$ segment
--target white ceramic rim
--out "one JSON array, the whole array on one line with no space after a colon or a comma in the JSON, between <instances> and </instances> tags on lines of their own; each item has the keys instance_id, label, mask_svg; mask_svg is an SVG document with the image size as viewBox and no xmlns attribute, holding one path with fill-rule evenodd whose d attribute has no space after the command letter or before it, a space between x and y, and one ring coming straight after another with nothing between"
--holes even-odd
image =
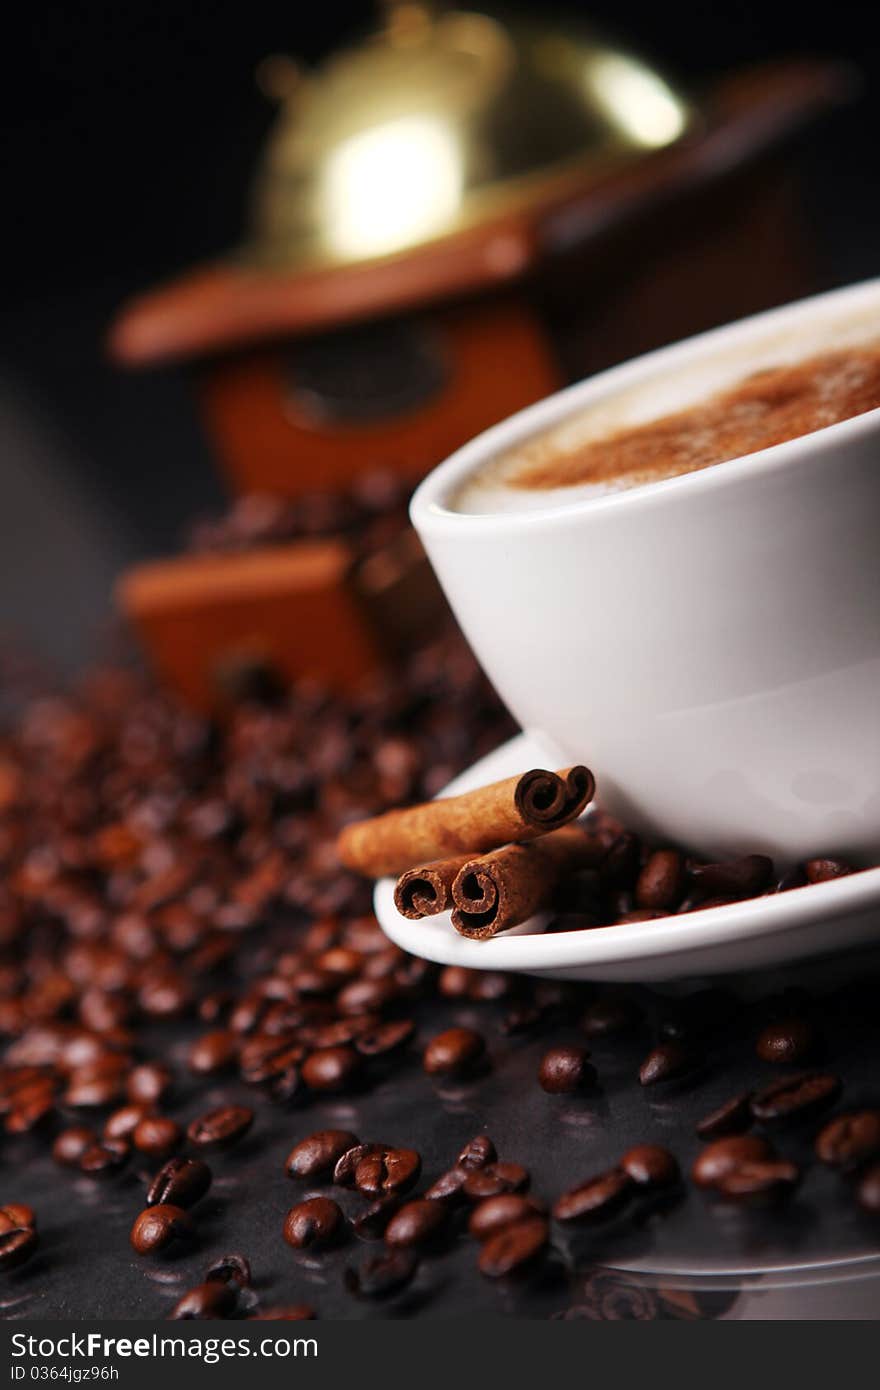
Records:
<instances>
[{"instance_id":1,"label":"white ceramic rim","mask_svg":"<svg viewBox=\"0 0 880 1390\"><path fill-rule=\"evenodd\" d=\"M880 905L880 868L872 868L838 879L739 902L645 922L550 933L534 932L500 935L487 941L474 941L457 934L443 915L445 929L431 934L430 958L440 963L485 970L548 971L570 967L600 966L656 958L798 929L826 916L831 921ZM409 922L398 914L393 901L395 880L385 878L376 885L375 898L384 930L404 949L419 954L419 922ZM395 923L390 932L385 924Z\"/></svg>"},{"instance_id":2,"label":"white ceramic rim","mask_svg":"<svg viewBox=\"0 0 880 1390\"><path fill-rule=\"evenodd\" d=\"M791 440L690 473L591 498L584 496L522 511L475 513L451 510L444 502L460 481L484 462L561 423L566 417L613 392L637 386L641 379L686 365L692 359L723 346L734 349L766 328L780 327L813 317L818 311L845 309L880 293L880 278L876 278L804 299L730 323L641 356L587 378L521 410L475 437L429 473L412 496L409 515L420 534L447 535L466 529L475 533L519 532L535 525L568 525L572 520L622 507L650 507L667 499L726 485L771 470L775 470L827 448L830 442L846 443L880 428L880 407Z\"/></svg>"}]
</instances>

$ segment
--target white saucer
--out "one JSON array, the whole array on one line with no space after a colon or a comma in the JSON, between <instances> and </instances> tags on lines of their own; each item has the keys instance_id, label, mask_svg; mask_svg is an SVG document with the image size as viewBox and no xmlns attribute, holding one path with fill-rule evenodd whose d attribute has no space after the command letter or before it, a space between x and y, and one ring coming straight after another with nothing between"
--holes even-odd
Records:
<instances>
[{"instance_id":1,"label":"white saucer","mask_svg":"<svg viewBox=\"0 0 880 1390\"><path fill-rule=\"evenodd\" d=\"M564 978L641 982L654 982L771 968L812 957L880 942L880 867L840 879L738 903L644 923L544 934L545 916L536 917L516 929L485 942L470 940L456 933L446 913L412 922L400 916L393 903L394 880L385 879L376 884L374 910L386 934L404 950L442 964ZM534 767L548 765L546 751L527 734L520 734L482 759L448 785L443 795L462 792Z\"/></svg>"}]
</instances>

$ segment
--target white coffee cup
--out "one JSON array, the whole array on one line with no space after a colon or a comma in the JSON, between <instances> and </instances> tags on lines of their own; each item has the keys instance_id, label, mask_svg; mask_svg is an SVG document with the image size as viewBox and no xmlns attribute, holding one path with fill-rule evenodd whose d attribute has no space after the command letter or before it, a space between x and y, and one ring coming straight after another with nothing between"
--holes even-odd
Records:
<instances>
[{"instance_id":1,"label":"white coffee cup","mask_svg":"<svg viewBox=\"0 0 880 1390\"><path fill-rule=\"evenodd\" d=\"M477 514L455 509L451 502L473 471L595 407L630 420L689 406L757 369L880 336L880 279L750 318L638 359L562 391L488 430L433 471L414 493L411 516L464 633L511 712L561 766L582 759L597 776L599 802L629 823L714 856L764 850L783 864L818 853L855 855L875 864L880 858L880 408L760 452L677 477L594 498L558 489L530 509Z\"/></svg>"}]
</instances>

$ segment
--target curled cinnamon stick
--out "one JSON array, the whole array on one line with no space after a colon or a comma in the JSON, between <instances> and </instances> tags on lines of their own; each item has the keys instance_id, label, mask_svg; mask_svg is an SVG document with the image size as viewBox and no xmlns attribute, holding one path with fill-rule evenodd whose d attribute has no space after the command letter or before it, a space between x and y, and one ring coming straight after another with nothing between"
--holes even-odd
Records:
<instances>
[{"instance_id":1,"label":"curled cinnamon stick","mask_svg":"<svg viewBox=\"0 0 880 1390\"><path fill-rule=\"evenodd\" d=\"M472 858L469 853L417 867L407 871L400 877L394 891L394 903L399 913L410 920L417 920L423 917L437 914L452 906L452 884L462 866Z\"/></svg>"},{"instance_id":2,"label":"curled cinnamon stick","mask_svg":"<svg viewBox=\"0 0 880 1390\"><path fill-rule=\"evenodd\" d=\"M472 939L486 940L521 923L548 905L560 878L592 863L593 848L587 836L576 826L566 826L530 843L509 845L463 864L453 883L452 896L455 904L451 921L458 932Z\"/></svg>"},{"instance_id":3,"label":"curled cinnamon stick","mask_svg":"<svg viewBox=\"0 0 880 1390\"><path fill-rule=\"evenodd\" d=\"M592 798L595 786L591 771L579 765L556 772L536 769L461 795L444 798L348 825L336 841L339 856L344 865L372 877L401 873L413 867L462 854L476 855L509 843L518 843L548 834L577 817Z\"/></svg>"}]
</instances>

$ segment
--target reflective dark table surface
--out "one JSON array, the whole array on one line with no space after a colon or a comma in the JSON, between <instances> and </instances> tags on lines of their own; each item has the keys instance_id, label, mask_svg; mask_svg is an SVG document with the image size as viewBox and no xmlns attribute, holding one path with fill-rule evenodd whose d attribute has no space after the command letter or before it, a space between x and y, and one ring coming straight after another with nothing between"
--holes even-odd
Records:
<instances>
[{"instance_id":1,"label":"reflective dark table surface","mask_svg":"<svg viewBox=\"0 0 880 1390\"><path fill-rule=\"evenodd\" d=\"M554 1229L552 1255L527 1278L494 1283L479 1275L474 1241L461 1231L422 1263L410 1288L384 1304L357 1300L344 1288L344 1271L379 1247L352 1237L327 1254L296 1253L281 1239L284 1214L304 1194L324 1190L353 1215L366 1201L356 1194L290 1181L283 1162L294 1142L321 1126L351 1129L362 1138L416 1147L423 1157L423 1187L449 1166L463 1143L481 1130L491 1135L502 1158L522 1163L532 1171L532 1193L551 1202L565 1189L613 1164L635 1142L659 1142L675 1152L685 1175L700 1147L695 1122L725 1098L786 1072L757 1060L754 1043L767 981L736 981L751 998L734 1024L722 1027L707 1046L704 1067L688 1081L643 1090L636 1074L660 1018L675 1005L676 995L640 995L648 1010L645 1025L630 1036L591 1044L601 1084L593 1095L547 1096L535 1081L540 1056L551 1043L583 1040L575 1019L565 1019L533 1036L506 1037L499 1028L503 1004L440 1002L419 1005L419 1035L408 1057L379 1084L354 1098L281 1108L241 1084L192 1084L184 1063L191 1026L155 1032L153 1054L167 1057L179 1079L170 1112L185 1122L215 1101L242 1100L258 1112L251 1134L237 1148L208 1159L216 1177L211 1191L194 1210L199 1238L192 1249L162 1257L137 1257L127 1239L153 1165L138 1163L114 1179L89 1179L56 1167L35 1138L4 1140L3 1199L30 1202L38 1213L41 1249L27 1265L3 1276L0 1303L5 1318L165 1317L176 1299L224 1252L240 1251L253 1263L254 1285L242 1300L242 1313L293 1303L310 1303L321 1318L491 1316L588 1318L872 1318L880 1314L880 1221L857 1210L850 1183L815 1160L811 1147L822 1117L770 1134L778 1152L804 1165L803 1184L786 1206L766 1211L720 1207L686 1182L673 1195L589 1232ZM824 1040L818 1067L839 1073L845 1086L834 1112L880 1102L880 954L877 958L814 964L790 973L789 987L808 986ZM452 1021L480 1028L489 1043L490 1065L469 1083L439 1084L420 1069L420 1043ZM824 977L836 979L830 993L816 983Z\"/></svg>"}]
</instances>

